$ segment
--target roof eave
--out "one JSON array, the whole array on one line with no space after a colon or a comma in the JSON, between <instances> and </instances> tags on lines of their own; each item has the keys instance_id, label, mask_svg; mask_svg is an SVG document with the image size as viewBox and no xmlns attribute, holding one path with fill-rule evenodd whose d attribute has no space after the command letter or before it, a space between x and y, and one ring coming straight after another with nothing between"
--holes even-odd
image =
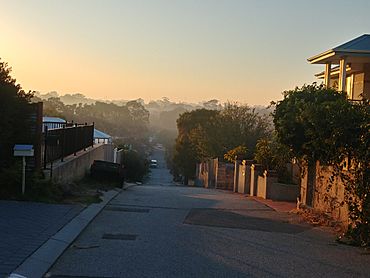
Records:
<instances>
[{"instance_id":1,"label":"roof eave","mask_svg":"<svg viewBox=\"0 0 370 278\"><path fill-rule=\"evenodd\" d=\"M322 63L322 61L335 55L337 53L331 49L327 51L322 53L309 58L306 60L311 64Z\"/></svg>"}]
</instances>

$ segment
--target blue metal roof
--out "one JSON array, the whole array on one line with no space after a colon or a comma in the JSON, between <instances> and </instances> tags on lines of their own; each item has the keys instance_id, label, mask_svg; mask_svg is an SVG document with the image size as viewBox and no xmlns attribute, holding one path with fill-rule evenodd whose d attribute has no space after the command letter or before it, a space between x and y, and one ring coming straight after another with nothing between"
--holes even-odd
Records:
<instances>
[{"instance_id":1,"label":"blue metal roof","mask_svg":"<svg viewBox=\"0 0 370 278\"><path fill-rule=\"evenodd\" d=\"M66 120L56 117L52 117L44 116L43 118L43 122L52 122L65 123L66 121Z\"/></svg>"},{"instance_id":2,"label":"blue metal roof","mask_svg":"<svg viewBox=\"0 0 370 278\"><path fill-rule=\"evenodd\" d=\"M94 129L94 139L111 139L111 136L103 132L96 129Z\"/></svg>"},{"instance_id":3,"label":"blue metal roof","mask_svg":"<svg viewBox=\"0 0 370 278\"><path fill-rule=\"evenodd\" d=\"M307 59L309 63L316 63L337 62L340 60L342 56L353 57L357 58L361 57L369 59L370 55L370 34L365 34L360 36L345 43L314 56Z\"/></svg>"},{"instance_id":4,"label":"blue metal roof","mask_svg":"<svg viewBox=\"0 0 370 278\"><path fill-rule=\"evenodd\" d=\"M370 52L370 34L365 34L345 43L334 48L333 49L334 51L338 51L361 52Z\"/></svg>"}]
</instances>

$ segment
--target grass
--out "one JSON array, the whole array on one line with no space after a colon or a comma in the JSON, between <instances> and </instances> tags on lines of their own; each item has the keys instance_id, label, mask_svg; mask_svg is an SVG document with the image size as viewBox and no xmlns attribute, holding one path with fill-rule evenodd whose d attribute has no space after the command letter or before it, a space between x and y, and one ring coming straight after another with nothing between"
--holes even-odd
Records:
<instances>
[{"instance_id":1,"label":"grass","mask_svg":"<svg viewBox=\"0 0 370 278\"><path fill-rule=\"evenodd\" d=\"M102 201L100 197L103 195L103 192L116 188L120 188L123 186L117 181L110 181L106 179L96 180L88 176L78 181L67 183L55 183L49 180L41 178L37 178L32 180L26 189L26 194L21 196L20 191L1 199L29 201L49 203L76 204L88 205L94 203L98 203Z\"/></svg>"},{"instance_id":2,"label":"grass","mask_svg":"<svg viewBox=\"0 0 370 278\"><path fill-rule=\"evenodd\" d=\"M88 205L92 203L97 203L101 202L101 197L104 191L111 190L115 188L119 188L122 186L119 181L97 180L92 178L88 176L74 183L70 183L67 185L60 185L63 189L64 192L62 200L61 199L62 203L76 203Z\"/></svg>"}]
</instances>

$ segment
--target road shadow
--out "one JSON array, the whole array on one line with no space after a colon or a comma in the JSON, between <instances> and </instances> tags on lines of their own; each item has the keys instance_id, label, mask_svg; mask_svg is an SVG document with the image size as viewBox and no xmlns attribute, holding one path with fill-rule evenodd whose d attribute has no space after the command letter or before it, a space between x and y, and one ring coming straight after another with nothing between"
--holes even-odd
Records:
<instances>
[{"instance_id":1,"label":"road shadow","mask_svg":"<svg viewBox=\"0 0 370 278\"><path fill-rule=\"evenodd\" d=\"M250 216L241 215L237 213L230 211L219 209L210 209L196 208L190 210L184 221L184 224L207 226L215 227L239 229L262 231L267 232L280 233L295 234L303 232L307 230L311 229L311 227L306 225L300 225L292 224L276 220L269 219Z\"/></svg>"}]
</instances>

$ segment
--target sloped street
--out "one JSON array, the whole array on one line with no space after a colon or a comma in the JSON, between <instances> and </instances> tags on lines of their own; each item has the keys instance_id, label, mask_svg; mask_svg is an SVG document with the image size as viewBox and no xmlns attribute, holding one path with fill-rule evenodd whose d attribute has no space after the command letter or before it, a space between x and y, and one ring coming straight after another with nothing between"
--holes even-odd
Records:
<instances>
[{"instance_id":1,"label":"sloped street","mask_svg":"<svg viewBox=\"0 0 370 278\"><path fill-rule=\"evenodd\" d=\"M334 236L314 227L299 222L296 215L276 211L259 202L242 195L223 191L181 186L171 184L168 170L164 168L163 152L154 153L160 167L152 170L152 179L145 184L129 188L113 199L65 252L48 272L47 277L240 277L368 277L370 270L370 257L360 249L334 243Z\"/></svg>"}]
</instances>

